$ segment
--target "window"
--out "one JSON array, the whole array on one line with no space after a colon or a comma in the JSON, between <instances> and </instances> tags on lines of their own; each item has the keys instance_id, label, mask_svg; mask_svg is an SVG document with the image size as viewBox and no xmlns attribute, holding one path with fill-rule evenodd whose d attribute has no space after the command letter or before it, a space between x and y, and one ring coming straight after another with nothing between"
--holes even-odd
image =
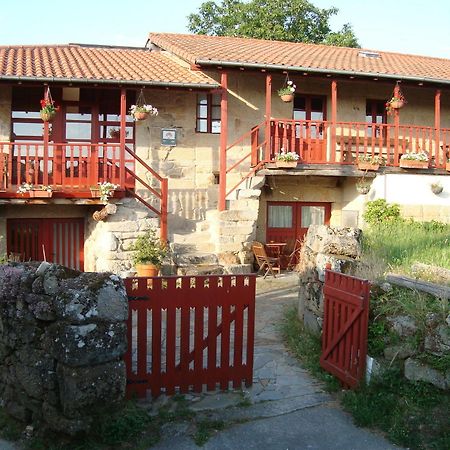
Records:
<instances>
[{"instance_id":1,"label":"window","mask_svg":"<svg viewBox=\"0 0 450 450\"><path fill-rule=\"evenodd\" d=\"M288 205L268 205L268 228L291 228L293 225L293 210L292 206Z\"/></svg>"},{"instance_id":2,"label":"window","mask_svg":"<svg viewBox=\"0 0 450 450\"><path fill-rule=\"evenodd\" d=\"M198 94L197 101L197 108L196 131L200 133L208 133L219 134L221 130L221 94Z\"/></svg>"},{"instance_id":3,"label":"window","mask_svg":"<svg viewBox=\"0 0 450 450\"><path fill-rule=\"evenodd\" d=\"M366 115L365 119L367 123L374 124L387 124L387 114L384 100L378 100L368 99L366 102ZM385 127L373 125L367 129L367 133L368 137L379 137L381 131L385 135L386 131Z\"/></svg>"}]
</instances>

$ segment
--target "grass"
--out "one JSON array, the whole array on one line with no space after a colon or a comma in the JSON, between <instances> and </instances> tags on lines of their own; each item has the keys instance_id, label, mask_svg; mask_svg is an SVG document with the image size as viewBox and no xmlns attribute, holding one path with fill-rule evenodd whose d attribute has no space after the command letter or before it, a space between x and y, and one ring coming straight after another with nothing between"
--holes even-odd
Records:
<instances>
[{"instance_id":1,"label":"grass","mask_svg":"<svg viewBox=\"0 0 450 450\"><path fill-rule=\"evenodd\" d=\"M284 339L288 347L295 356L300 359L304 367L312 373L315 377L324 382L327 390L331 392L337 391L340 387L338 380L333 376L322 369L320 365L321 344L320 337L309 333L303 326L298 319L296 308L291 308L286 311L285 319L282 325L282 331Z\"/></svg>"},{"instance_id":2,"label":"grass","mask_svg":"<svg viewBox=\"0 0 450 450\"><path fill-rule=\"evenodd\" d=\"M340 396L343 407L353 415L355 423L359 426L377 428L385 432L387 436L392 442L416 450L446 450L450 448L450 394L427 384L419 382L411 382L405 379L399 367L395 365L384 371L382 377L377 378L368 385L363 385L357 390L343 392ZM298 319L295 309L291 309L286 312L283 328L284 337L288 347L311 373L317 378L325 382L329 390L336 391L340 389L339 381L320 368L319 360L321 351L320 341L318 337L307 332ZM385 335L386 329L380 327L372 332L379 336Z\"/></svg>"},{"instance_id":3,"label":"grass","mask_svg":"<svg viewBox=\"0 0 450 450\"><path fill-rule=\"evenodd\" d=\"M227 427L226 422L219 420L210 420L207 419L196 422L196 431L193 436L195 444L199 446L203 446L210 438L214 434L219 431L223 430Z\"/></svg>"},{"instance_id":4,"label":"grass","mask_svg":"<svg viewBox=\"0 0 450 450\"><path fill-rule=\"evenodd\" d=\"M416 261L450 269L450 225L434 222L417 222L400 220L393 222L370 227L364 232L363 247L364 259L371 261L383 262L384 270L393 270L405 274L410 274L411 265Z\"/></svg>"}]
</instances>

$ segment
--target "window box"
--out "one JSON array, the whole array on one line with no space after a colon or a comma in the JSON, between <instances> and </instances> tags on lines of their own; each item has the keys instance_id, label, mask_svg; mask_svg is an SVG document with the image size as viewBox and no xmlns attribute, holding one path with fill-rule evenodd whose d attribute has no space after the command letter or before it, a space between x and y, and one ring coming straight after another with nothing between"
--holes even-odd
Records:
<instances>
[{"instance_id":1,"label":"window box","mask_svg":"<svg viewBox=\"0 0 450 450\"><path fill-rule=\"evenodd\" d=\"M427 161L409 160L405 159L401 159L400 162L400 166L401 168L412 169L428 169L429 167L429 162Z\"/></svg>"},{"instance_id":2,"label":"window box","mask_svg":"<svg viewBox=\"0 0 450 450\"><path fill-rule=\"evenodd\" d=\"M275 163L277 168L296 168L298 162L296 161L276 161Z\"/></svg>"},{"instance_id":3,"label":"window box","mask_svg":"<svg viewBox=\"0 0 450 450\"><path fill-rule=\"evenodd\" d=\"M29 193L29 197L32 198L51 198L53 193L52 191L42 190L30 190Z\"/></svg>"},{"instance_id":4,"label":"window box","mask_svg":"<svg viewBox=\"0 0 450 450\"><path fill-rule=\"evenodd\" d=\"M377 163L372 163L368 161L361 161L359 162L358 163L358 169L361 170L372 171L376 171L379 169L380 165Z\"/></svg>"}]
</instances>

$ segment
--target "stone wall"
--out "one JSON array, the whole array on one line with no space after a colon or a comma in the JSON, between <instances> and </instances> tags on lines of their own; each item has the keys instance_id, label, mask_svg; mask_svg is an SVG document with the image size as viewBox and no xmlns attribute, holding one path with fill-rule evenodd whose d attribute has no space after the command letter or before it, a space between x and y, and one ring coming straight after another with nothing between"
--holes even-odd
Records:
<instances>
[{"instance_id":1,"label":"stone wall","mask_svg":"<svg viewBox=\"0 0 450 450\"><path fill-rule=\"evenodd\" d=\"M124 398L126 381L125 366L122 357L126 349L126 321L128 313L127 297L121 279L111 274L80 273L58 265L27 263L0 265L0 402L9 414L22 421L72 435L89 430L95 414L108 409Z\"/></svg>"},{"instance_id":2,"label":"stone wall","mask_svg":"<svg viewBox=\"0 0 450 450\"><path fill-rule=\"evenodd\" d=\"M321 332L323 317L323 288L326 265L330 264L332 270L351 275L355 274L358 267L358 259L361 254L361 241L362 233L360 229L347 227L331 227L323 225L314 225L309 228L300 256L300 263L297 267L299 274L299 303L298 310L299 318L310 331L317 333Z\"/></svg>"}]
</instances>

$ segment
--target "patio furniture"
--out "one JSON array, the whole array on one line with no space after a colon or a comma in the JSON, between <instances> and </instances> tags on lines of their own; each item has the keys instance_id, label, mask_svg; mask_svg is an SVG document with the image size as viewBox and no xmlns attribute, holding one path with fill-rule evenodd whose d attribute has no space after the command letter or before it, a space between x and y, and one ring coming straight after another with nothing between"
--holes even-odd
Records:
<instances>
[{"instance_id":1,"label":"patio furniture","mask_svg":"<svg viewBox=\"0 0 450 450\"><path fill-rule=\"evenodd\" d=\"M298 264L300 255L300 252L302 244L302 240L298 239L296 239L293 250L290 254L289 257L287 268L287 270L293 270L296 265Z\"/></svg>"},{"instance_id":2,"label":"patio furniture","mask_svg":"<svg viewBox=\"0 0 450 450\"><path fill-rule=\"evenodd\" d=\"M255 241L252 245L252 250L259 268L257 273L265 271L263 278L266 278L268 272L276 278L276 272L280 273L280 257L271 257L267 255L264 245L262 243Z\"/></svg>"}]
</instances>

